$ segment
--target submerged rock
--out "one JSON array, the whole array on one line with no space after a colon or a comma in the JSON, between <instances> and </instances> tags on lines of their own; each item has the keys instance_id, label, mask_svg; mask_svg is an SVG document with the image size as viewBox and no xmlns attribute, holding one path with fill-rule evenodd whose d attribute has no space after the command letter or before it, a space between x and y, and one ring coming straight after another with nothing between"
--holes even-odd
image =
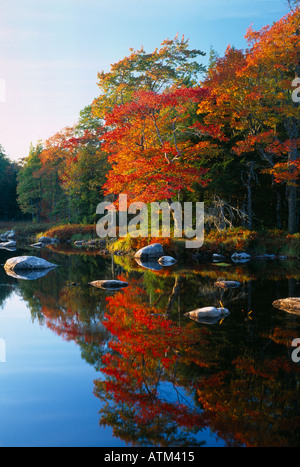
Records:
<instances>
[{"instance_id":1,"label":"submerged rock","mask_svg":"<svg viewBox=\"0 0 300 467\"><path fill-rule=\"evenodd\" d=\"M289 297L291 298L280 299L273 302L273 306L276 308L280 309L289 313L295 314L300 316L300 297Z\"/></svg>"},{"instance_id":2,"label":"submerged rock","mask_svg":"<svg viewBox=\"0 0 300 467\"><path fill-rule=\"evenodd\" d=\"M213 324L224 318L230 314L229 310L225 308L208 307L204 307L184 314L186 316L198 322L202 323Z\"/></svg>"},{"instance_id":3,"label":"submerged rock","mask_svg":"<svg viewBox=\"0 0 300 467\"><path fill-rule=\"evenodd\" d=\"M95 281L88 284L92 285L94 287L107 290L117 290L128 287L129 285L129 283L121 281L115 280L98 280L100 281Z\"/></svg>"},{"instance_id":4,"label":"submerged rock","mask_svg":"<svg viewBox=\"0 0 300 467\"><path fill-rule=\"evenodd\" d=\"M232 281L220 280L222 281L218 281L214 284L218 287L225 288L235 288L240 287L241 283L237 281Z\"/></svg>"},{"instance_id":5,"label":"submerged rock","mask_svg":"<svg viewBox=\"0 0 300 467\"><path fill-rule=\"evenodd\" d=\"M161 256L163 257L159 258L158 263L163 266L168 266L173 265L178 262L177 261L176 259L170 256Z\"/></svg>"},{"instance_id":6,"label":"submerged rock","mask_svg":"<svg viewBox=\"0 0 300 467\"><path fill-rule=\"evenodd\" d=\"M4 266L5 271L13 271L34 270L41 270L52 269L58 266L51 263L41 258L30 256L20 256L22 257L17 257L9 259Z\"/></svg>"},{"instance_id":7,"label":"submerged rock","mask_svg":"<svg viewBox=\"0 0 300 467\"><path fill-rule=\"evenodd\" d=\"M163 248L161 244L153 244L145 247L141 249L135 254L135 258L138 258L142 260L153 259L155 258L158 259L164 256L164 252Z\"/></svg>"}]
</instances>

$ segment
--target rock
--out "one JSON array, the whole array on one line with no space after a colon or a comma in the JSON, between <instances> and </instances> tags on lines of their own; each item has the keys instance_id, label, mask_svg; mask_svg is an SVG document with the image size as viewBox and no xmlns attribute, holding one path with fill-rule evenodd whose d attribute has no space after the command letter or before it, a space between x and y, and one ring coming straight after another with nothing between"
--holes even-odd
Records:
<instances>
[{"instance_id":1,"label":"rock","mask_svg":"<svg viewBox=\"0 0 300 467\"><path fill-rule=\"evenodd\" d=\"M84 243L86 244L84 245L89 246L97 246L98 243L97 240L90 240Z\"/></svg>"},{"instance_id":2,"label":"rock","mask_svg":"<svg viewBox=\"0 0 300 467\"><path fill-rule=\"evenodd\" d=\"M234 253L231 257L231 259L235 262L246 262L250 260L251 258L252 257L248 254L244 252L240 253Z\"/></svg>"},{"instance_id":3,"label":"rock","mask_svg":"<svg viewBox=\"0 0 300 467\"><path fill-rule=\"evenodd\" d=\"M45 245L44 244L39 242L40 243L37 243L30 245L31 247L36 248L43 248Z\"/></svg>"},{"instance_id":4,"label":"rock","mask_svg":"<svg viewBox=\"0 0 300 467\"><path fill-rule=\"evenodd\" d=\"M77 240L79 241L75 241L74 244L75 246L90 247L96 247L103 244L98 241L99 240L90 240L86 241L82 240Z\"/></svg>"},{"instance_id":5,"label":"rock","mask_svg":"<svg viewBox=\"0 0 300 467\"><path fill-rule=\"evenodd\" d=\"M8 231L5 233L0 235L0 242L7 242L15 237L15 231L11 230L13 231Z\"/></svg>"},{"instance_id":6,"label":"rock","mask_svg":"<svg viewBox=\"0 0 300 467\"><path fill-rule=\"evenodd\" d=\"M232 281L220 280L222 281L218 281L214 284L218 287L225 288L236 288L240 286L241 284L240 282L236 281Z\"/></svg>"},{"instance_id":7,"label":"rock","mask_svg":"<svg viewBox=\"0 0 300 467\"><path fill-rule=\"evenodd\" d=\"M229 310L225 308L208 307L204 307L184 314L186 316L200 323L209 324L214 324L219 321L219 320L224 318L230 314Z\"/></svg>"},{"instance_id":8,"label":"rock","mask_svg":"<svg viewBox=\"0 0 300 467\"><path fill-rule=\"evenodd\" d=\"M255 256L255 259L267 260L269 260L267 259L272 260L276 259L276 255L272 254L261 254L263 255L259 255Z\"/></svg>"},{"instance_id":9,"label":"rock","mask_svg":"<svg viewBox=\"0 0 300 467\"><path fill-rule=\"evenodd\" d=\"M50 263L44 259L31 256L20 256L22 257L17 257L9 259L4 266L6 271L21 271L42 270L51 269L57 267L57 265Z\"/></svg>"},{"instance_id":10,"label":"rock","mask_svg":"<svg viewBox=\"0 0 300 467\"><path fill-rule=\"evenodd\" d=\"M94 287L107 290L117 290L128 287L130 285L126 282L115 280L98 280L100 281L95 281L88 284L92 285Z\"/></svg>"},{"instance_id":11,"label":"rock","mask_svg":"<svg viewBox=\"0 0 300 467\"><path fill-rule=\"evenodd\" d=\"M291 297L289 298L281 299L274 301L272 305L276 308L280 309L289 313L295 314L300 316L300 297Z\"/></svg>"},{"instance_id":12,"label":"rock","mask_svg":"<svg viewBox=\"0 0 300 467\"><path fill-rule=\"evenodd\" d=\"M163 248L161 244L153 244L145 247L141 249L135 254L135 258L138 258L142 260L157 259L162 258L160 257L164 256L164 252Z\"/></svg>"},{"instance_id":13,"label":"rock","mask_svg":"<svg viewBox=\"0 0 300 467\"><path fill-rule=\"evenodd\" d=\"M161 256L163 257L159 258L158 263L163 266L168 266L173 265L178 262L177 261L175 258L168 256Z\"/></svg>"},{"instance_id":14,"label":"rock","mask_svg":"<svg viewBox=\"0 0 300 467\"><path fill-rule=\"evenodd\" d=\"M39 243L41 243L45 245L51 244L53 239L49 237L43 237L39 238Z\"/></svg>"}]
</instances>

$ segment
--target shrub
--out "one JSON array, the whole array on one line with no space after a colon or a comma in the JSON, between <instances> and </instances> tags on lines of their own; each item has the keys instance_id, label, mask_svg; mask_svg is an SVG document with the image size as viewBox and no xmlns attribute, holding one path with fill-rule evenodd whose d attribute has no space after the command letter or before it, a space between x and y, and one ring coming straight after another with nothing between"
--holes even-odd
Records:
<instances>
[{"instance_id":1,"label":"shrub","mask_svg":"<svg viewBox=\"0 0 300 467\"><path fill-rule=\"evenodd\" d=\"M96 225L89 225L75 224L73 225L69 224L67 225L63 225L51 228L42 234L39 234L38 237L45 236L58 239L63 242L64 241L70 240L75 236L79 238L80 236L84 237L88 236L92 239L97 237L96 230Z\"/></svg>"}]
</instances>

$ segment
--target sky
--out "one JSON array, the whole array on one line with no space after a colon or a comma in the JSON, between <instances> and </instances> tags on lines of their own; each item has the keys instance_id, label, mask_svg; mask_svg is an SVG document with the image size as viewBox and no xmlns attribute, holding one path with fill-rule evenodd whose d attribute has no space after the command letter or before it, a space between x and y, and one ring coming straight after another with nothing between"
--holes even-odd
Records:
<instances>
[{"instance_id":1,"label":"sky","mask_svg":"<svg viewBox=\"0 0 300 467\"><path fill-rule=\"evenodd\" d=\"M172 39L178 34L189 40L190 48L209 53L211 46L222 56L229 44L243 50L247 47L244 36L250 24L257 30L278 20L290 11L286 0L61 0L0 0L0 144L11 159L17 160L28 156L30 146L50 137L65 127L74 125L78 120L80 111L98 96L97 72L110 70L110 65L117 62L130 54L129 48L140 49L142 45L150 53L167 38ZM203 63L208 63L205 57Z\"/></svg>"}]
</instances>

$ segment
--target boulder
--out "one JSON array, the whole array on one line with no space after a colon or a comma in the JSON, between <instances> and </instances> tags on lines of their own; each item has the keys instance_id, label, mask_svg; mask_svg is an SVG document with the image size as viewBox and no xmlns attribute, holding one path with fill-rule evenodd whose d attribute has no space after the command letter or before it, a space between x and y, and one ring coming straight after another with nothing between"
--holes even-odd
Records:
<instances>
[{"instance_id":1,"label":"boulder","mask_svg":"<svg viewBox=\"0 0 300 467\"><path fill-rule=\"evenodd\" d=\"M237 281L233 281L221 280L219 281L218 281L214 284L218 287L225 288L236 288L240 286L241 284L241 283Z\"/></svg>"},{"instance_id":2,"label":"boulder","mask_svg":"<svg viewBox=\"0 0 300 467\"><path fill-rule=\"evenodd\" d=\"M51 263L41 258L30 256L20 256L22 257L17 257L9 259L5 264L4 267L6 271L21 271L42 270L51 269L57 267L57 265Z\"/></svg>"},{"instance_id":3,"label":"boulder","mask_svg":"<svg viewBox=\"0 0 300 467\"><path fill-rule=\"evenodd\" d=\"M7 242L15 237L15 231L11 230L13 231L8 231L5 233L0 235L0 242Z\"/></svg>"},{"instance_id":4,"label":"boulder","mask_svg":"<svg viewBox=\"0 0 300 467\"><path fill-rule=\"evenodd\" d=\"M234 253L231 257L231 259L235 262L246 262L250 260L251 258L252 257L248 254L244 252L240 253Z\"/></svg>"},{"instance_id":5,"label":"boulder","mask_svg":"<svg viewBox=\"0 0 300 467\"><path fill-rule=\"evenodd\" d=\"M145 247L141 249L135 254L135 258L137 258L141 260L158 259L164 256L164 252L163 248L161 244L153 244Z\"/></svg>"},{"instance_id":6,"label":"boulder","mask_svg":"<svg viewBox=\"0 0 300 467\"><path fill-rule=\"evenodd\" d=\"M276 308L293 314L298 315L300 316L300 297L291 297L289 298L281 299L274 301L272 305Z\"/></svg>"},{"instance_id":7,"label":"boulder","mask_svg":"<svg viewBox=\"0 0 300 467\"><path fill-rule=\"evenodd\" d=\"M276 259L276 255L274 254L261 254L263 255L259 255L255 256L255 259L264 260L272 260Z\"/></svg>"},{"instance_id":8,"label":"boulder","mask_svg":"<svg viewBox=\"0 0 300 467\"><path fill-rule=\"evenodd\" d=\"M130 285L126 282L115 280L99 280L90 283L88 283L94 287L107 290L117 290L128 287Z\"/></svg>"},{"instance_id":9,"label":"boulder","mask_svg":"<svg viewBox=\"0 0 300 467\"><path fill-rule=\"evenodd\" d=\"M39 243L41 243L45 245L51 244L53 239L49 237L43 237L39 238Z\"/></svg>"},{"instance_id":10,"label":"boulder","mask_svg":"<svg viewBox=\"0 0 300 467\"><path fill-rule=\"evenodd\" d=\"M184 314L186 316L200 323L209 324L213 324L224 318L230 314L229 310L225 308L208 307L204 307Z\"/></svg>"},{"instance_id":11,"label":"boulder","mask_svg":"<svg viewBox=\"0 0 300 467\"><path fill-rule=\"evenodd\" d=\"M161 256L163 257L159 258L158 263L163 266L167 266L174 265L176 262L177 264L177 260L172 257L168 256Z\"/></svg>"}]
</instances>

